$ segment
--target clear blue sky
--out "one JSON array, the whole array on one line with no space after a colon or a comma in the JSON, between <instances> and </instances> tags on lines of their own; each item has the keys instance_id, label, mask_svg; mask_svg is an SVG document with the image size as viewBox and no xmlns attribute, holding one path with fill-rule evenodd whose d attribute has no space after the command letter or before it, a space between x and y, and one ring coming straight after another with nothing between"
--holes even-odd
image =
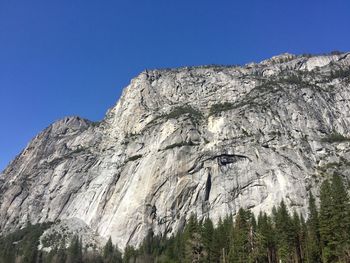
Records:
<instances>
[{"instance_id":1,"label":"clear blue sky","mask_svg":"<svg viewBox=\"0 0 350 263\"><path fill-rule=\"evenodd\" d=\"M110 1L70 0L42 1L0 0L0 171L24 148L31 138L54 121L68 115L77 115L93 120L101 120L107 109L115 104L121 93L122 88L128 84L130 79L145 69L205 64L242 64L253 61L258 61L283 52L298 53L321 53L335 50L350 51L350 1L324 0L257 1L209 0L116 0Z\"/></svg>"}]
</instances>

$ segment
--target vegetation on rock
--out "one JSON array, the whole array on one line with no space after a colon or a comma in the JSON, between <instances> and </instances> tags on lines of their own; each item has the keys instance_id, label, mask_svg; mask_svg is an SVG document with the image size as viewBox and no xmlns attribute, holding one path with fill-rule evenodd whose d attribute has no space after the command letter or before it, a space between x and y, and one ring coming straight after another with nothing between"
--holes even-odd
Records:
<instances>
[{"instance_id":1,"label":"vegetation on rock","mask_svg":"<svg viewBox=\"0 0 350 263\"><path fill-rule=\"evenodd\" d=\"M263 262L350 262L350 214L349 197L342 180L340 176L334 175L332 179L323 183L321 187L320 200L320 206L318 210L313 194L309 195L309 208L307 221L295 212L291 214L283 201L273 209L271 216L261 211L257 218L248 210L241 208L235 217L229 216L220 220L215 228L213 222L208 218L203 221L198 221L196 215L191 215L183 231L179 231L176 235L170 237L154 235L151 230L138 249L130 246L126 246L123 257L117 246L113 245L111 237L101 250L89 247L83 247L81 239L77 236L73 237L70 244L66 245L64 240L46 243L55 244L50 252L41 251L37 249L40 237L49 224L28 225L24 228L4 237L0 238L0 263L24 262L33 263L38 262L89 263L95 262L99 263L126 262L130 263L145 262Z\"/></svg>"},{"instance_id":2,"label":"vegetation on rock","mask_svg":"<svg viewBox=\"0 0 350 263\"><path fill-rule=\"evenodd\" d=\"M337 142L341 142L350 141L350 138L347 137L339 133L333 133L322 139L323 142L333 143Z\"/></svg>"}]
</instances>

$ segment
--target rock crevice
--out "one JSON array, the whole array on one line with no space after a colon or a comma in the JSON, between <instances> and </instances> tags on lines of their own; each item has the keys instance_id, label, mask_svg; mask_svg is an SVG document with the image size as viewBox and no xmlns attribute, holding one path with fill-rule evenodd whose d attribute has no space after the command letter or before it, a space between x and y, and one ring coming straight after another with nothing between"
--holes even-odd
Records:
<instances>
[{"instance_id":1,"label":"rock crevice","mask_svg":"<svg viewBox=\"0 0 350 263\"><path fill-rule=\"evenodd\" d=\"M139 245L150 229L157 234L171 234L181 229L192 212L200 219L209 217L215 222L227 214L235 214L240 207L249 208L252 212L269 211L284 198L288 206L305 214L307 206L306 201L310 190L317 197L320 183L335 171L346 179L350 179L349 169L350 125L350 53L343 54L308 57L284 54L259 63L230 67L213 66L145 71L131 81L117 104L107 112L106 116L99 124L77 117L68 117L53 124L35 137L7 168L0 174L0 231L4 233L23 226L29 220L33 223L62 220L65 226L94 232L89 237L101 241L111 236L114 242L122 249L127 245Z\"/></svg>"}]
</instances>

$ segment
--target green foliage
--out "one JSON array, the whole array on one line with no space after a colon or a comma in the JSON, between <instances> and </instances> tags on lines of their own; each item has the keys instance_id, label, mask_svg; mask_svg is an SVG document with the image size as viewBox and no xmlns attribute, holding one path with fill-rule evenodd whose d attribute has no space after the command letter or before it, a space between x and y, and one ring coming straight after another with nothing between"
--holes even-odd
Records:
<instances>
[{"instance_id":1,"label":"green foliage","mask_svg":"<svg viewBox=\"0 0 350 263\"><path fill-rule=\"evenodd\" d=\"M209 111L209 116L216 115L224 111L228 111L235 108L235 105L233 103L227 102L223 102L225 103L220 103L214 104L212 105Z\"/></svg>"},{"instance_id":2,"label":"green foliage","mask_svg":"<svg viewBox=\"0 0 350 263\"><path fill-rule=\"evenodd\" d=\"M330 80L338 78L340 78L344 79L349 80L350 74L350 68L346 69L340 68L339 69L333 70L330 72Z\"/></svg>"},{"instance_id":3,"label":"green foliage","mask_svg":"<svg viewBox=\"0 0 350 263\"><path fill-rule=\"evenodd\" d=\"M303 262L306 256L305 256L306 236L306 227L304 219L301 214L301 216L300 216L294 211L292 218L293 230L294 238L293 243L293 247L294 253L293 257L296 262Z\"/></svg>"},{"instance_id":4,"label":"green foliage","mask_svg":"<svg viewBox=\"0 0 350 263\"><path fill-rule=\"evenodd\" d=\"M320 237L322 253L322 258L324 262L348 262L350 259L350 217L349 198L344 186L343 182L340 176L334 175L330 183L327 179L322 185L320 195L321 204L320 208L319 225Z\"/></svg>"},{"instance_id":5,"label":"green foliage","mask_svg":"<svg viewBox=\"0 0 350 263\"><path fill-rule=\"evenodd\" d=\"M241 208L238 213L235 219L235 223L232 236L230 249L229 256L229 262L239 262L241 263L248 262L252 254L252 246L253 248L252 239L252 234L251 230L252 230L251 218L252 216L249 211L247 211Z\"/></svg>"},{"instance_id":6,"label":"green foliage","mask_svg":"<svg viewBox=\"0 0 350 263\"><path fill-rule=\"evenodd\" d=\"M137 258L138 254L134 247L131 246L127 246L125 249L124 253L123 262L128 263L135 263Z\"/></svg>"},{"instance_id":7,"label":"green foliage","mask_svg":"<svg viewBox=\"0 0 350 263\"><path fill-rule=\"evenodd\" d=\"M101 121L93 121L89 124L93 127L96 127L100 125L101 123Z\"/></svg>"},{"instance_id":8,"label":"green foliage","mask_svg":"<svg viewBox=\"0 0 350 263\"><path fill-rule=\"evenodd\" d=\"M208 218L207 218L202 225L201 230L202 241L205 258L204 262L212 262L214 259L213 244L214 238L214 227L212 221Z\"/></svg>"},{"instance_id":9,"label":"green foliage","mask_svg":"<svg viewBox=\"0 0 350 263\"><path fill-rule=\"evenodd\" d=\"M322 251L322 258L324 262L328 262L334 259L335 255L334 254L335 250L333 246L333 231L334 231L333 227L330 223L332 220L332 208L331 191L331 187L328 181L326 181L321 185L320 198L321 202L320 211L320 231Z\"/></svg>"},{"instance_id":10,"label":"green foliage","mask_svg":"<svg viewBox=\"0 0 350 263\"><path fill-rule=\"evenodd\" d=\"M350 262L350 218L349 197L342 180L340 176L336 175L322 184L320 194L320 209L317 208L315 198L310 193L308 217L306 223L303 217L295 212L291 215L283 200L278 207L273 209L271 216L261 212L256 220L251 211L240 208L234 219L231 215L219 220L215 228L209 217L199 222L196 215L191 215L188 219L183 231L179 231L171 237L154 235L151 230L137 250L131 246L126 247L123 256L110 238L101 250L83 249L81 240L78 236L74 236L69 244L65 245L65 239L61 238L61 243L54 246L51 252L38 251L37 246L39 238L48 225L30 225L7 236L0 238L0 263L26 262L57 263L147 263L204 262L209 263L230 262L255 263L266 262L270 263L285 262L305 262L312 263L325 262ZM53 234L52 238L58 238Z\"/></svg>"},{"instance_id":11,"label":"green foliage","mask_svg":"<svg viewBox=\"0 0 350 263\"><path fill-rule=\"evenodd\" d=\"M196 215L192 214L189 219L188 223L185 228L184 232L185 246L185 262L202 262L204 258L205 255L204 250L204 246L202 241L202 237L200 232L201 226L197 220L197 219Z\"/></svg>"},{"instance_id":12,"label":"green foliage","mask_svg":"<svg viewBox=\"0 0 350 263\"><path fill-rule=\"evenodd\" d=\"M301 75L297 73L293 73L295 74L288 74L279 78L279 82L281 82L292 85L304 85L308 86L309 84L305 82L304 81Z\"/></svg>"},{"instance_id":13,"label":"green foliage","mask_svg":"<svg viewBox=\"0 0 350 263\"><path fill-rule=\"evenodd\" d=\"M103 249L103 257L106 258L104 259L109 258L113 255L114 252L114 248L111 238L111 236L105 245Z\"/></svg>"},{"instance_id":14,"label":"green foliage","mask_svg":"<svg viewBox=\"0 0 350 263\"><path fill-rule=\"evenodd\" d=\"M33 225L29 222L28 222L27 226L8 235L0 238L0 263L9 263L18 261L27 263L35 262L38 255L37 247L39 243L39 238L45 230L49 227L49 223Z\"/></svg>"},{"instance_id":15,"label":"green foliage","mask_svg":"<svg viewBox=\"0 0 350 263\"><path fill-rule=\"evenodd\" d=\"M275 262L276 258L275 259L276 251L276 235L275 231L271 217L268 217L266 213L259 212L258 221L256 233L256 243L255 256L259 262Z\"/></svg>"},{"instance_id":16,"label":"green foliage","mask_svg":"<svg viewBox=\"0 0 350 263\"><path fill-rule=\"evenodd\" d=\"M292 220L285 204L284 201L281 201L280 205L276 211L276 215L275 213L274 218L276 229L276 236L278 236L277 243L277 247L278 247L277 251L279 255L280 260L285 261L286 261L291 258L292 258L294 239L294 231L295 231Z\"/></svg>"},{"instance_id":17,"label":"green foliage","mask_svg":"<svg viewBox=\"0 0 350 263\"><path fill-rule=\"evenodd\" d=\"M125 137L127 139L134 139L139 136L140 136L140 133L136 133L130 132L131 133L127 133Z\"/></svg>"},{"instance_id":18,"label":"green foliage","mask_svg":"<svg viewBox=\"0 0 350 263\"><path fill-rule=\"evenodd\" d=\"M41 242L44 248L45 247L50 247L55 245L57 241L57 240L61 240L63 237L61 233L54 231L56 232L51 233L50 235L46 235L42 238Z\"/></svg>"},{"instance_id":19,"label":"green foliage","mask_svg":"<svg viewBox=\"0 0 350 263\"><path fill-rule=\"evenodd\" d=\"M195 120L200 120L203 116L203 114L199 111L188 105L184 105L186 106L178 106L173 108L171 112L166 115L165 114L166 119L170 119L174 118L175 119L185 114L189 114L192 119Z\"/></svg>"},{"instance_id":20,"label":"green foliage","mask_svg":"<svg viewBox=\"0 0 350 263\"><path fill-rule=\"evenodd\" d=\"M110 237L103 249L103 262L106 263L121 263L122 261L122 255L118 248L113 245L111 237Z\"/></svg>"},{"instance_id":21,"label":"green foliage","mask_svg":"<svg viewBox=\"0 0 350 263\"><path fill-rule=\"evenodd\" d=\"M183 115L187 114L193 123L197 123L203 118L203 114L199 111L196 109L195 109L189 105L185 105L181 106L177 106L172 109L169 113L160 115L151 121L148 125L149 125L155 122L159 119L163 119L167 120L172 119L176 119Z\"/></svg>"},{"instance_id":22,"label":"green foliage","mask_svg":"<svg viewBox=\"0 0 350 263\"><path fill-rule=\"evenodd\" d=\"M67 261L65 262L70 263L82 263L82 242L79 236L73 236L70 245L68 249Z\"/></svg>"},{"instance_id":23,"label":"green foliage","mask_svg":"<svg viewBox=\"0 0 350 263\"><path fill-rule=\"evenodd\" d=\"M310 192L309 201L309 208L307 226L306 247L306 248L308 252L306 256L309 263L316 263L321 262L321 250L320 243L319 222L319 217L316 205L315 200L312 194Z\"/></svg>"},{"instance_id":24,"label":"green foliage","mask_svg":"<svg viewBox=\"0 0 350 263\"><path fill-rule=\"evenodd\" d=\"M323 143L324 142L333 143L339 142L350 141L350 138L349 137L345 137L345 136L339 133L336 132L331 134L326 137L322 138Z\"/></svg>"}]
</instances>

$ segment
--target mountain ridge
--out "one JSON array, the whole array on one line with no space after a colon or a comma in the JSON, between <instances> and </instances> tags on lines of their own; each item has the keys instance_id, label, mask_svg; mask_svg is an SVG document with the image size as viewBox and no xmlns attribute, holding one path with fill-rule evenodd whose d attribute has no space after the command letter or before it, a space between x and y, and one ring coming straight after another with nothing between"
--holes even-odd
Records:
<instances>
[{"instance_id":1,"label":"mountain ridge","mask_svg":"<svg viewBox=\"0 0 350 263\"><path fill-rule=\"evenodd\" d=\"M257 214L260 210L268 211L283 198L287 201L288 206L305 214L307 194L310 189L317 195L320 182L334 171L342 173L345 179L349 179L349 173L345 171L349 161L348 151L350 130L349 101L350 97L349 78L350 53L308 57L283 54L261 62L231 67L212 66L181 68L169 70L145 70L132 80L115 106L108 110L104 119L97 123L77 117L67 117L55 122L34 138L0 175L0 213L1 231L5 232L19 227L29 221L35 223L75 218L103 238L111 237L122 248L129 244L138 246L150 228L157 233L173 233L182 228L191 213L196 213L199 218L209 217L216 221L223 216L237 211L239 207L249 208ZM338 134L339 139L336 143L327 141Z\"/></svg>"}]
</instances>

